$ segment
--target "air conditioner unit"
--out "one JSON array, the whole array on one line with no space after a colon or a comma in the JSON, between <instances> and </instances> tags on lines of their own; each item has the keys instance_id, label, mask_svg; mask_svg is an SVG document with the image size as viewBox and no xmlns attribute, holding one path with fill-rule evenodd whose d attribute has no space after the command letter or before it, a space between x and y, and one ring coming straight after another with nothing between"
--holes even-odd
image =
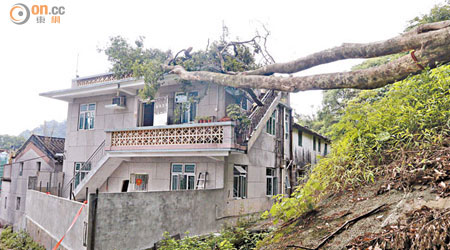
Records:
<instances>
[{"instance_id":1,"label":"air conditioner unit","mask_svg":"<svg viewBox=\"0 0 450 250\"><path fill-rule=\"evenodd\" d=\"M118 106L125 107L126 105L126 97L124 96L120 96L118 97L114 97L112 100L112 104L116 104Z\"/></svg>"},{"instance_id":2,"label":"air conditioner unit","mask_svg":"<svg viewBox=\"0 0 450 250\"><path fill-rule=\"evenodd\" d=\"M116 97L113 97L112 102L113 103L109 105L105 105L105 108L116 109L125 109L126 105L126 97L124 96L120 96Z\"/></svg>"},{"instance_id":3,"label":"air conditioner unit","mask_svg":"<svg viewBox=\"0 0 450 250\"><path fill-rule=\"evenodd\" d=\"M175 97L175 102L178 103L182 103L187 102L187 96L185 95L177 94Z\"/></svg>"}]
</instances>

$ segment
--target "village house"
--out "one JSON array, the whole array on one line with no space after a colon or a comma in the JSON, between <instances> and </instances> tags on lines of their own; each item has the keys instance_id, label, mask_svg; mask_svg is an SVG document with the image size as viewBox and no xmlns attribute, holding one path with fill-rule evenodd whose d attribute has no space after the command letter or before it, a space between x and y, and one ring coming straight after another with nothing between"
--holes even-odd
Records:
<instances>
[{"instance_id":1,"label":"village house","mask_svg":"<svg viewBox=\"0 0 450 250\"><path fill-rule=\"evenodd\" d=\"M187 231L195 235L216 231L225 223L237 217L251 215L269 209L273 203L272 196L279 194L289 194L295 184L296 165L292 137L293 122L289 94L284 92L254 90L263 105L256 105L251 97L242 90L202 82L185 84L172 75L166 75L153 100L143 100L138 93L144 86L143 80L130 77L118 79L111 73L98 75L73 79L72 88L44 93L40 95L68 102L67 130L63 163L64 184L61 189L60 198L34 191L28 191L27 203L33 204L34 208L45 206L53 216L42 215L28 205L26 211L25 228L37 240L47 247L51 247L68 227L73 217L81 207L85 207L71 231L67 234L62 246L67 249L141 249L150 247L162 238L162 233L183 234ZM228 114L232 108L243 117L248 117L248 122L231 121ZM308 131L304 130L304 138L309 138ZM325 143L325 138L313 133L319 138ZM79 203L88 200L87 205Z\"/></svg>"},{"instance_id":2,"label":"village house","mask_svg":"<svg viewBox=\"0 0 450 250\"><path fill-rule=\"evenodd\" d=\"M294 176L296 180L300 177L307 176L309 172L319 160L321 156L322 157L327 155L330 151L330 139L312 130L307 127L294 123L292 129L292 138L293 162L295 166L295 172Z\"/></svg>"},{"instance_id":3,"label":"village house","mask_svg":"<svg viewBox=\"0 0 450 250\"><path fill-rule=\"evenodd\" d=\"M48 192L54 195L60 195L63 182L62 164L63 160L64 143L64 139L60 138L32 135L22 146L16 153L12 163L4 165L2 180L2 185L0 213L0 223L4 224L12 225L15 229L24 228L24 215L25 211L27 190L39 190L43 192Z\"/></svg>"}]
</instances>

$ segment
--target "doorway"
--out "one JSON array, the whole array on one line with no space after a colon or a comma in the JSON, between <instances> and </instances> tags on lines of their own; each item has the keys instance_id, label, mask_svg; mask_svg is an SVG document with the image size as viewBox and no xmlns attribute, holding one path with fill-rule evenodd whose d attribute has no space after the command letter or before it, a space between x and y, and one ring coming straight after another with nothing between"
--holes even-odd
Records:
<instances>
[{"instance_id":1,"label":"doorway","mask_svg":"<svg viewBox=\"0 0 450 250\"><path fill-rule=\"evenodd\" d=\"M127 192L129 184L129 180L124 180L123 183L122 187L121 192Z\"/></svg>"},{"instance_id":2,"label":"doorway","mask_svg":"<svg viewBox=\"0 0 450 250\"><path fill-rule=\"evenodd\" d=\"M142 107L141 124L139 125L144 126L153 126L154 122L154 102L149 102L151 103L142 103Z\"/></svg>"}]
</instances>

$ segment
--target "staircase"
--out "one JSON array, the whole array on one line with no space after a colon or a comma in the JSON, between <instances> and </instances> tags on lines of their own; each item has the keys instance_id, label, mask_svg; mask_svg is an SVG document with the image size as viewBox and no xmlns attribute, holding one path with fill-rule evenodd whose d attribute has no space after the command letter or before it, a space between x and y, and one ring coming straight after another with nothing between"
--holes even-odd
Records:
<instances>
[{"instance_id":1,"label":"staircase","mask_svg":"<svg viewBox=\"0 0 450 250\"><path fill-rule=\"evenodd\" d=\"M273 90L269 90L263 97L261 100L264 105L256 107L255 109L250 112L249 117L251 122L247 129L247 150L250 150L256 140L264 127L264 126L276 108L281 98L281 92L277 92Z\"/></svg>"},{"instance_id":2,"label":"staircase","mask_svg":"<svg viewBox=\"0 0 450 250\"><path fill-rule=\"evenodd\" d=\"M87 160L87 161L83 163L80 169L69 182L66 187L65 191L70 188L70 192L69 197L76 200L83 200L87 199L86 195L87 191L91 193L94 192L98 188L105 182L107 177L109 176L117 169L124 159L118 158L112 158L108 156L105 152L105 141L103 141ZM82 181L80 177L83 177ZM86 187L88 189L86 192Z\"/></svg>"}]
</instances>

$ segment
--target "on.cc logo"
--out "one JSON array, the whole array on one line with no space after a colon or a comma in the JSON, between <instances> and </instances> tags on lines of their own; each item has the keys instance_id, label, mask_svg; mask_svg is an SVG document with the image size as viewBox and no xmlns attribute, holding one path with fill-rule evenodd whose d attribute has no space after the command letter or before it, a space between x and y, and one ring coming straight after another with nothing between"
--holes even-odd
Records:
<instances>
[{"instance_id":1,"label":"on.cc logo","mask_svg":"<svg viewBox=\"0 0 450 250\"><path fill-rule=\"evenodd\" d=\"M23 24L27 22L30 16L30 12L27 6L23 4L19 3L14 5L13 6L10 11L10 17L12 22L19 25Z\"/></svg>"}]
</instances>

